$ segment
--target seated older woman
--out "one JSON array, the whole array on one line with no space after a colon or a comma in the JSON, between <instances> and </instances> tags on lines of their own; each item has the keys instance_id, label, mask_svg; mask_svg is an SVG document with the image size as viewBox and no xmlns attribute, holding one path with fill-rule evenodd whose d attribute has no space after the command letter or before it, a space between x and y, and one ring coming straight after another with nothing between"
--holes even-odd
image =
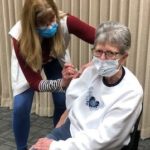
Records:
<instances>
[{"instance_id":1,"label":"seated older woman","mask_svg":"<svg viewBox=\"0 0 150 150\"><path fill-rule=\"evenodd\" d=\"M142 88L136 77L132 73L132 72L123 65L128 57L128 52L126 51L130 48L131 42L131 37L129 29L125 26L119 23L110 21L101 24L97 30L95 42L93 50L93 56L92 65L86 68L80 77L71 81L66 93L66 105L68 113L68 116L64 124L60 127L55 129L45 138L39 139L38 142L31 148L38 150L120 150L123 146L128 144L130 140L130 134L132 131L135 123L141 111L142 106L142 102L141 98L143 94Z\"/></svg>"}]
</instances>

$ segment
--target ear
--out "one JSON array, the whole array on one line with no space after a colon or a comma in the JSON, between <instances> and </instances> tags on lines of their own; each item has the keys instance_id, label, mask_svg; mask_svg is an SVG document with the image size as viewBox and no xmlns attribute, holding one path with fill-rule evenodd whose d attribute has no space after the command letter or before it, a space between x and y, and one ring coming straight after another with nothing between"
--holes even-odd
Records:
<instances>
[{"instance_id":1,"label":"ear","mask_svg":"<svg viewBox=\"0 0 150 150\"><path fill-rule=\"evenodd\" d=\"M121 65L125 64L125 62L128 56L128 53L126 51L125 54L122 55L119 61Z\"/></svg>"}]
</instances>

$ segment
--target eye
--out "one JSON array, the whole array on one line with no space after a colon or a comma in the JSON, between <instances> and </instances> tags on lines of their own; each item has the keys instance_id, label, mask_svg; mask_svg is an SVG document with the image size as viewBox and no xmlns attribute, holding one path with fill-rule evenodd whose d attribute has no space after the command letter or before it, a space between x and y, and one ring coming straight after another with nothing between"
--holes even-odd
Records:
<instances>
[{"instance_id":1,"label":"eye","mask_svg":"<svg viewBox=\"0 0 150 150\"><path fill-rule=\"evenodd\" d=\"M38 28L38 29L45 30L48 28L45 26L41 26L39 27Z\"/></svg>"},{"instance_id":2,"label":"eye","mask_svg":"<svg viewBox=\"0 0 150 150\"><path fill-rule=\"evenodd\" d=\"M117 52L107 51L105 52L108 57L113 57L117 55L118 54L120 53Z\"/></svg>"},{"instance_id":3,"label":"eye","mask_svg":"<svg viewBox=\"0 0 150 150\"><path fill-rule=\"evenodd\" d=\"M103 50L97 50L94 52L101 54L103 53Z\"/></svg>"},{"instance_id":4,"label":"eye","mask_svg":"<svg viewBox=\"0 0 150 150\"><path fill-rule=\"evenodd\" d=\"M106 51L106 55L109 56L114 56L115 54L115 53L110 51Z\"/></svg>"}]
</instances>

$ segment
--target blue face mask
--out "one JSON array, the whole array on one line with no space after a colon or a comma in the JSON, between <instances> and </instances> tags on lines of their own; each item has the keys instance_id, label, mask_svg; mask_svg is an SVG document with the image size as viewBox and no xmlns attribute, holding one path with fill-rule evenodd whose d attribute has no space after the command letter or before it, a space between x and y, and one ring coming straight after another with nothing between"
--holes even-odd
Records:
<instances>
[{"instance_id":1,"label":"blue face mask","mask_svg":"<svg viewBox=\"0 0 150 150\"><path fill-rule=\"evenodd\" d=\"M53 37L56 33L58 29L58 24L57 23L53 23L50 27L38 28L37 31L41 37L45 38L49 38Z\"/></svg>"}]
</instances>

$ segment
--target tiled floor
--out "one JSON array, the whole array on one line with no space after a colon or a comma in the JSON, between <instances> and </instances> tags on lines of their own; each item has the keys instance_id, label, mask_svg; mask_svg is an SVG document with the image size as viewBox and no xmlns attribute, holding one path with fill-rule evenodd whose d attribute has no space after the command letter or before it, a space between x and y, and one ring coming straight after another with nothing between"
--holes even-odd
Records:
<instances>
[{"instance_id":1,"label":"tiled floor","mask_svg":"<svg viewBox=\"0 0 150 150\"><path fill-rule=\"evenodd\" d=\"M16 148L12 131L11 124L11 113L12 111L7 108L0 108L0 150L16 150ZM43 137L49 133L53 127L52 123L52 119L47 117L40 117L34 114L32 114L31 117L31 126L29 140L29 145L32 145L38 138ZM148 140L140 140L139 146L139 150L150 150L150 139L146 139Z\"/></svg>"}]
</instances>

